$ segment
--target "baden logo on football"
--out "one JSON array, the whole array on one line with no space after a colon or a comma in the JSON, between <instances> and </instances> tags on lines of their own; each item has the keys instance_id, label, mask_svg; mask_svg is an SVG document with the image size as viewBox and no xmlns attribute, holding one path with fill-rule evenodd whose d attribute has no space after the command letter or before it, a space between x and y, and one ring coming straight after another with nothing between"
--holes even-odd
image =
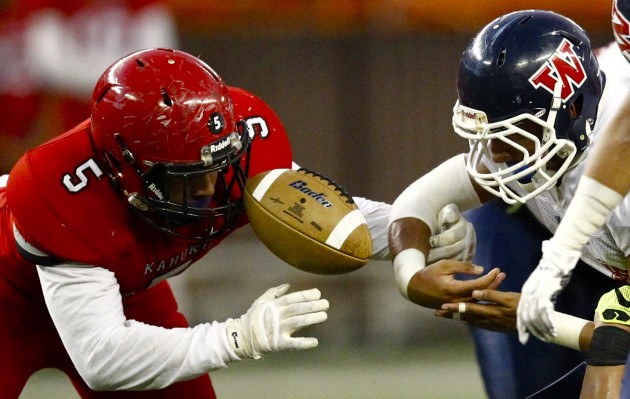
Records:
<instances>
[{"instance_id":1,"label":"baden logo on football","mask_svg":"<svg viewBox=\"0 0 630 399\"><path fill-rule=\"evenodd\" d=\"M322 192L318 193L312 190L308 187L307 183L301 180L297 180L289 184L289 186L300 191L306 195L312 198L325 207L328 208L332 207L334 205L326 199L325 194L321 193Z\"/></svg>"}]
</instances>

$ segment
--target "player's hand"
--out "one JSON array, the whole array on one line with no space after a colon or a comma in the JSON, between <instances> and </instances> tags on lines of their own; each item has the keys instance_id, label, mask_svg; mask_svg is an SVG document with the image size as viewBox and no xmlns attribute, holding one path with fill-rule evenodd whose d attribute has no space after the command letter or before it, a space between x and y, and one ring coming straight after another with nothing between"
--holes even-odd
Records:
<instances>
[{"instance_id":1,"label":"player's hand","mask_svg":"<svg viewBox=\"0 0 630 399\"><path fill-rule=\"evenodd\" d=\"M427 264L432 264L439 260L447 259L468 262L472 261L475 253L476 245L476 237L473 225L461 216L457 205L453 204L448 204L439 211L438 216L439 231L437 235L430 237L430 243L431 247L427 259Z\"/></svg>"},{"instance_id":2,"label":"player's hand","mask_svg":"<svg viewBox=\"0 0 630 399\"><path fill-rule=\"evenodd\" d=\"M543 254L539 264L523 285L521 297L517 311L517 326L520 343L525 344L528 340L530 332L540 339L547 342L553 339L556 335L556 331L552 316L555 302L557 296L568 282L572 271L580 257L581 252L564 249L551 240L543 242L542 249Z\"/></svg>"},{"instance_id":3,"label":"player's hand","mask_svg":"<svg viewBox=\"0 0 630 399\"><path fill-rule=\"evenodd\" d=\"M316 337L292 337L293 333L305 327L326 321L329 304L326 299L320 299L322 293L317 289L311 289L287 294L290 284L284 284L268 290L253 303L246 314L237 319L228 319L227 324L228 340L234 352L241 358L250 358L259 359L270 352L288 349L308 349L316 347L319 343Z\"/></svg>"},{"instance_id":4,"label":"player's hand","mask_svg":"<svg viewBox=\"0 0 630 399\"><path fill-rule=\"evenodd\" d=\"M409 283L407 292L411 301L422 306L437 309L444 303L467 302L473 299L472 292L476 290L491 289L496 289L505 278L505 274L497 268L490 270L487 274L483 274L484 268L467 262L443 260L428 266L414 274ZM463 274L480 277L473 279L458 280L455 276L459 274Z\"/></svg>"},{"instance_id":5,"label":"player's hand","mask_svg":"<svg viewBox=\"0 0 630 399\"><path fill-rule=\"evenodd\" d=\"M519 300L521 294L514 292L507 292L492 290L477 290L472 293L474 302L447 303L442 305L440 309L436 310L435 315L439 317L450 318L464 321L470 325L492 331L503 332L516 332L516 313Z\"/></svg>"}]
</instances>

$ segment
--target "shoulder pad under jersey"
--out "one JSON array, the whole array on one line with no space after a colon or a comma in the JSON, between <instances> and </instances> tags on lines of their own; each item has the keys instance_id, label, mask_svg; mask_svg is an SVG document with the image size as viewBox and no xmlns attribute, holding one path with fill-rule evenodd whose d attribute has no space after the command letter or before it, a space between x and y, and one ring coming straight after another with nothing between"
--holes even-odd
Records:
<instances>
[{"instance_id":1,"label":"shoulder pad under jersey","mask_svg":"<svg viewBox=\"0 0 630 399\"><path fill-rule=\"evenodd\" d=\"M237 120L243 120L252 139L249 176L253 176L259 173L273 169L282 168L291 168L292 154L290 143L285 128L276 114L262 99L243 89L235 87L227 87L234 103L234 115Z\"/></svg>"},{"instance_id":2,"label":"shoulder pad under jersey","mask_svg":"<svg viewBox=\"0 0 630 399\"><path fill-rule=\"evenodd\" d=\"M16 164L10 174L6 192L8 205L18 229L26 242L54 259L93 264L101 264L107 260L113 245L119 245L125 242L111 239L115 230L122 234L125 219L129 213L93 154L89 133L89 121L85 121L74 129L26 153Z\"/></svg>"}]
</instances>

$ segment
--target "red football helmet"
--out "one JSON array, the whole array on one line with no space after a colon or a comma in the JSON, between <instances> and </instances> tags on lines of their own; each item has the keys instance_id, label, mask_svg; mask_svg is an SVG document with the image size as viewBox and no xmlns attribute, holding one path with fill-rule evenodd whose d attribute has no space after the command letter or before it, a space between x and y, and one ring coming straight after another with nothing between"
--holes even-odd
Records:
<instances>
[{"instance_id":1,"label":"red football helmet","mask_svg":"<svg viewBox=\"0 0 630 399\"><path fill-rule=\"evenodd\" d=\"M96 151L108 168L112 180L134 211L152 226L176 236L199 241L205 241L227 230L242 208L242 189L246 180L250 139L249 134L244 134L244 124L236 122L231 98L226 85L212 69L199 59L180 51L165 49L148 49L131 54L116 62L105 71L97 83L92 95L91 116L92 134ZM214 180L214 194L199 196L196 185Z\"/></svg>"}]
</instances>

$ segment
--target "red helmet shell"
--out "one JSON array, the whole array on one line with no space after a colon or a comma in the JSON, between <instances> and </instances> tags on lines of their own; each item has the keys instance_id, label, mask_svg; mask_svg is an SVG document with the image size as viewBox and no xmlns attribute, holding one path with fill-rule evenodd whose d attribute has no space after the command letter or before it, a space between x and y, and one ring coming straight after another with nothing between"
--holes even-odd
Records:
<instances>
[{"instance_id":1,"label":"red helmet shell","mask_svg":"<svg viewBox=\"0 0 630 399\"><path fill-rule=\"evenodd\" d=\"M233 104L226 85L210 67L195 57L181 51L166 49L150 49L133 53L117 61L105 71L98 81L93 92L91 123L95 151L118 189L141 217L156 228L176 236L205 241L229 228L242 208L240 193L246 178L241 167L241 158L248 159L249 145L248 136L239 135L233 111ZM202 174L217 173L214 195L201 201L192 197L191 179ZM171 183L174 177L180 184ZM181 192L180 198L175 191Z\"/></svg>"},{"instance_id":2,"label":"red helmet shell","mask_svg":"<svg viewBox=\"0 0 630 399\"><path fill-rule=\"evenodd\" d=\"M200 148L236 130L232 103L226 86L218 75L202 61L184 52L165 49L152 49L137 52L120 59L107 69L96 84L92 97L92 131L97 150L116 156L120 154L120 142L113 136L118 133L140 167L146 166L146 162L194 162L200 160ZM117 159L123 164L125 159Z\"/></svg>"}]
</instances>

